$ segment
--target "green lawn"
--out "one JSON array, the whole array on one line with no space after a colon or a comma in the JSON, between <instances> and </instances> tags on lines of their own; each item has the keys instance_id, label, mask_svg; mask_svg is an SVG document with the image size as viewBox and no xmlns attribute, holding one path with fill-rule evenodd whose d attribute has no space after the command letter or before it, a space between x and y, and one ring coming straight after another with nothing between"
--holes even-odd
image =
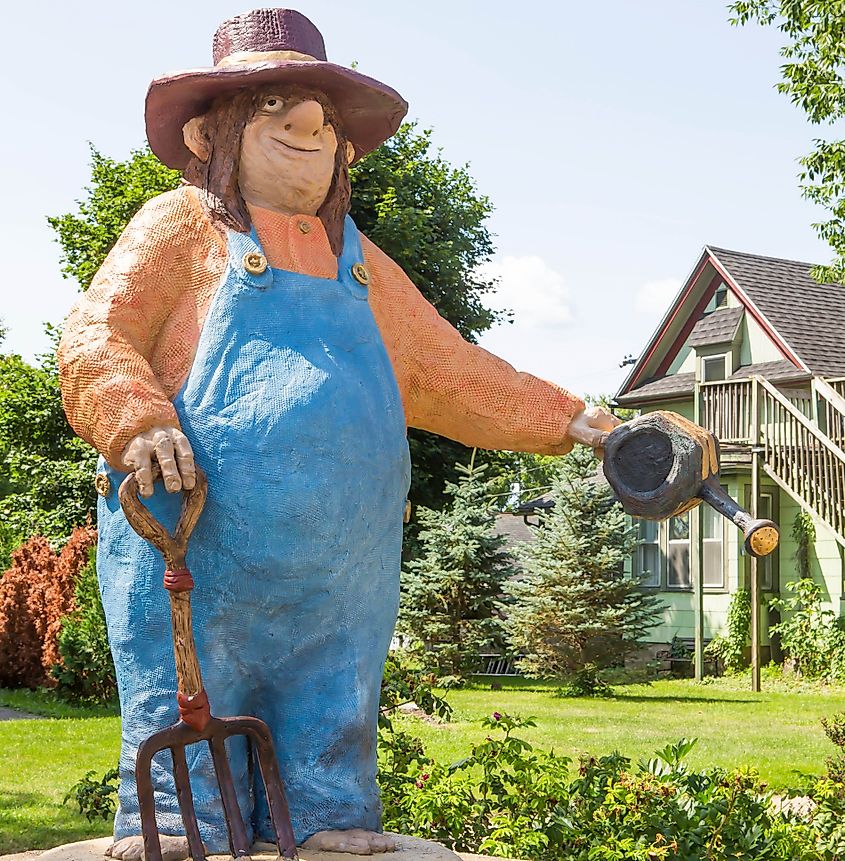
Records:
<instances>
[{"instance_id":1,"label":"green lawn","mask_svg":"<svg viewBox=\"0 0 845 861\"><path fill-rule=\"evenodd\" d=\"M523 733L532 743L576 758L579 753L606 754L616 749L633 758L650 756L656 748L684 736L697 736L701 741L691 756L693 765L754 765L775 788L797 784L796 772L818 773L824 770L824 758L833 752L820 726L819 718L845 708L845 689L809 689L799 692L768 682L769 691L754 696L734 680L721 680L708 685L666 680L649 685L618 686L616 698L609 700L555 698L553 686L523 682L506 682L502 690L492 692L489 685L478 685L448 694L456 712L453 723L438 726L406 718L434 756L447 762L461 758L473 741L481 740L486 733L477 723L482 716L497 711L536 716L538 726ZM110 822L89 823L61 801L67 788L92 768L100 775L116 762L119 744L119 719L107 709L74 710L45 695L0 690L0 704L52 716L50 720L0 722L0 854L31 848L43 848L110 832Z\"/></svg>"}]
</instances>

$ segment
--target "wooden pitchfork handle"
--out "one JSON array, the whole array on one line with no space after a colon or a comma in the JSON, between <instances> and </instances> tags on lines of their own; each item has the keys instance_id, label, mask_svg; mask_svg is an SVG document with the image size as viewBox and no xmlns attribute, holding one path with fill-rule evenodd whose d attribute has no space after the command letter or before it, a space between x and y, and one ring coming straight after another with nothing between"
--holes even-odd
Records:
<instances>
[{"instance_id":1,"label":"wooden pitchfork handle","mask_svg":"<svg viewBox=\"0 0 845 861\"><path fill-rule=\"evenodd\" d=\"M188 542L201 514L207 497L208 486L205 474L197 467L195 488L184 491L181 513L173 534L169 533L140 500L135 473L130 473L122 482L118 492L118 497L128 523L137 534L152 544L163 556L165 563L164 587L169 591L174 650L177 678L177 699L181 720L201 733L210 721L210 709L204 688L193 633L190 593L194 583L186 565ZM153 483L161 476L160 467L153 465Z\"/></svg>"}]
</instances>

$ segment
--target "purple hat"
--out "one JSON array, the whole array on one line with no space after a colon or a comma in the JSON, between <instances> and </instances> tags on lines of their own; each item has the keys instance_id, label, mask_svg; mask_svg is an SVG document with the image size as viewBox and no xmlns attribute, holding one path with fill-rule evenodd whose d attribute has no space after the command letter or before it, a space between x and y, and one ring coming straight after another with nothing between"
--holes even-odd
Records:
<instances>
[{"instance_id":1,"label":"purple hat","mask_svg":"<svg viewBox=\"0 0 845 861\"><path fill-rule=\"evenodd\" d=\"M183 126L190 119L206 112L216 97L242 89L282 83L293 83L314 88L326 94L337 110L347 137L355 147L357 159L374 149L395 133L408 109L407 103L395 90L354 70L327 62L323 37L313 23L299 12L287 9L259 9L231 18L220 25L213 38L213 67L171 73L155 79L148 90L145 112L147 136L151 149L170 168L183 169L192 155L183 142Z\"/></svg>"}]
</instances>

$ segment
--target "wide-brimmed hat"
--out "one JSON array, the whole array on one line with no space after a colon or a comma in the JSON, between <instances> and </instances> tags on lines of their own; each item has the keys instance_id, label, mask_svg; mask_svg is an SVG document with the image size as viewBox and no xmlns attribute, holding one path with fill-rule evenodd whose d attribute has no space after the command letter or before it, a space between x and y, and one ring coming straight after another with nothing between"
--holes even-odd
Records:
<instances>
[{"instance_id":1,"label":"wide-brimmed hat","mask_svg":"<svg viewBox=\"0 0 845 861\"><path fill-rule=\"evenodd\" d=\"M291 83L314 88L326 94L337 110L347 137L355 147L356 159L374 149L396 132L409 106L393 88L354 70L328 62L322 36L314 24L301 13L288 9L259 9L231 18L220 25L213 38L213 67L170 73L153 80L147 93L145 114L148 139L151 149L170 168L184 169L192 155L183 141L183 126L190 119L206 112L215 98L223 94L280 83Z\"/></svg>"}]
</instances>

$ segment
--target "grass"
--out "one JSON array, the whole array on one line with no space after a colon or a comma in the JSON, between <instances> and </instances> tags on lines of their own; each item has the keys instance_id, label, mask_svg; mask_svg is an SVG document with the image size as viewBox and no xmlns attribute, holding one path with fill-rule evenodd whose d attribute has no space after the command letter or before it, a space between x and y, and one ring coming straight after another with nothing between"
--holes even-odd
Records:
<instances>
[{"instance_id":1,"label":"grass","mask_svg":"<svg viewBox=\"0 0 845 861\"><path fill-rule=\"evenodd\" d=\"M655 750L682 737L697 736L700 740L689 759L694 766L754 765L775 789L800 784L799 773L822 773L825 758L835 750L824 735L819 719L845 709L845 688L823 688L807 685L799 689L766 679L763 694L751 695L746 680L724 679L703 686L687 680L658 681L650 685L618 686L613 700L556 698L554 685L505 679L501 690L492 691L489 684L477 684L448 694L455 711L453 723L439 725L402 717L423 740L431 754L447 763L461 758L486 732L477 724L481 717L496 711L536 716L537 728L522 730L523 736L536 745L576 758L580 753L605 754L615 749L634 759L651 756ZM66 791L90 769L100 775L118 761L120 722L113 709L69 707L44 692L0 691L0 704L47 716L48 720L0 722L0 853L47 847L110 833L111 821L89 823L72 808L61 803Z\"/></svg>"},{"instance_id":2,"label":"grass","mask_svg":"<svg viewBox=\"0 0 845 861\"><path fill-rule=\"evenodd\" d=\"M111 821L88 822L74 807L61 803L67 790L91 768L100 775L116 764L120 742L120 724L114 707L75 707L62 703L49 693L0 690L0 705L43 715L48 719L0 722L0 854L38 848L45 848L111 833Z\"/></svg>"},{"instance_id":3,"label":"grass","mask_svg":"<svg viewBox=\"0 0 845 861\"><path fill-rule=\"evenodd\" d=\"M661 680L648 685L617 686L614 699L563 699L556 696L554 685L507 679L501 691L491 691L488 683L450 692L448 699L455 711L452 723L443 725L417 722L413 731L423 739L428 752L440 761L451 762L463 757L469 744L483 740L485 732L478 724L479 717L497 711L536 717L537 727L520 730L522 737L537 746L577 759L580 754L606 754L616 750L635 760L651 757L655 750L686 736L700 739L688 761L695 767L752 765L774 789L800 785L802 774L823 774L826 758L836 751L824 734L819 718L845 709L845 688L807 688L800 692L775 682L764 683L764 693L754 695L741 680L721 679L705 685L685 680Z\"/></svg>"}]
</instances>

